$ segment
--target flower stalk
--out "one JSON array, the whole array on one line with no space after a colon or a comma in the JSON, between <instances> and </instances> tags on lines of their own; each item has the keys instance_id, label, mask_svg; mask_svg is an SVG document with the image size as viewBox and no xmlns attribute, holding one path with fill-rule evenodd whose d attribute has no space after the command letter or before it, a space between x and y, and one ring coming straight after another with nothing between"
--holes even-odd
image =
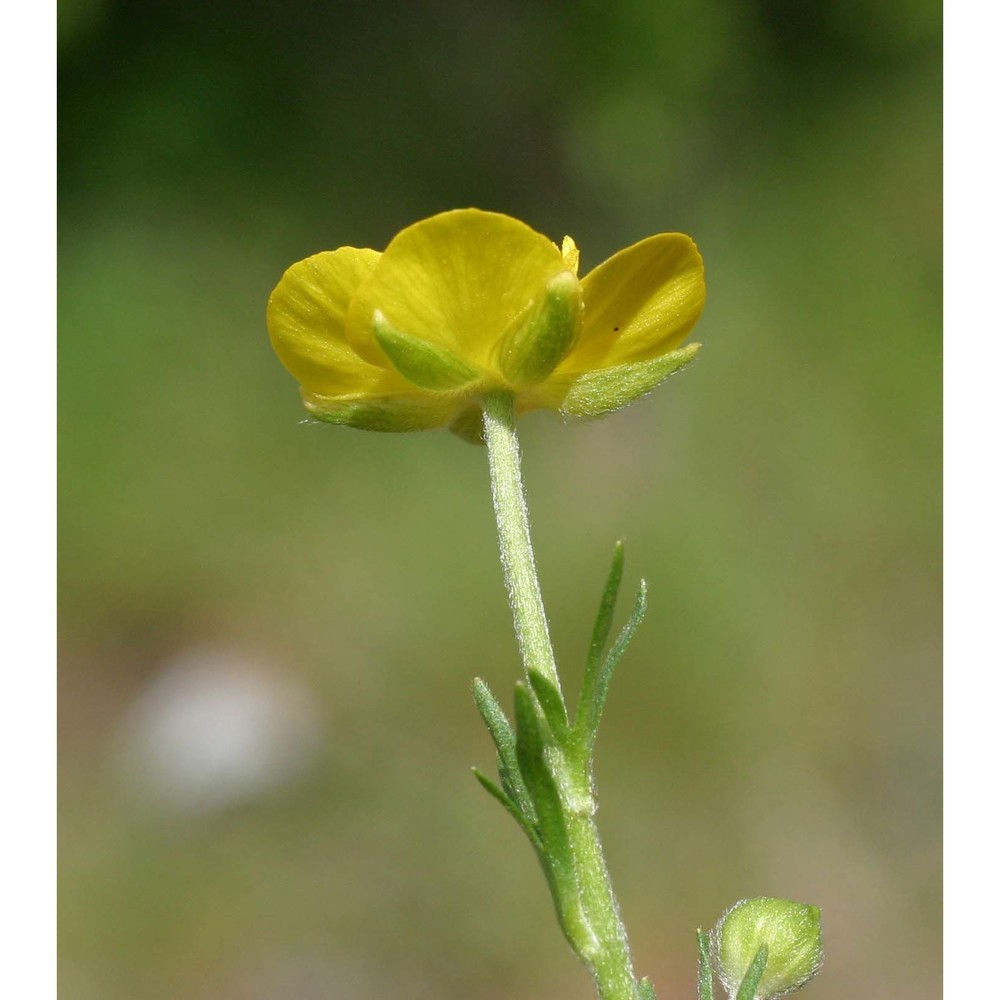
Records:
<instances>
[{"instance_id":1,"label":"flower stalk","mask_svg":"<svg viewBox=\"0 0 1000 1000\"><path fill-rule=\"evenodd\" d=\"M518 641L529 683L519 686L516 697L517 761L524 788L508 796L499 789L492 788L527 831L548 878L560 923L570 945L592 973L601 1000L642 1000L651 995L651 987L636 980L630 951L594 817L596 809L591 760L593 737L570 725L562 695L535 565L521 471L512 393L496 392L483 399L484 425L501 556ZM506 766L501 752L501 779L510 784L510 765ZM620 573L620 558L611 603L612 611Z\"/></svg>"},{"instance_id":2,"label":"flower stalk","mask_svg":"<svg viewBox=\"0 0 1000 1000\"><path fill-rule=\"evenodd\" d=\"M559 681L536 569L530 534L528 513L520 466L520 450L514 422L514 397L509 392L495 392L484 399L484 434L488 450L493 502L497 526L502 567L512 610L517 641L526 669L538 671L558 688Z\"/></svg>"}]
</instances>

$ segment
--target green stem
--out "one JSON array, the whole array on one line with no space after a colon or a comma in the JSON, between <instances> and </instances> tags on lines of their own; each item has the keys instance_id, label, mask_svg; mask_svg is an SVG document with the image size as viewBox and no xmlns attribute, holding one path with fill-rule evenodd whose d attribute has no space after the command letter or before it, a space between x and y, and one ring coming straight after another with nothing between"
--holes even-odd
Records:
<instances>
[{"instance_id":1,"label":"green stem","mask_svg":"<svg viewBox=\"0 0 1000 1000\"><path fill-rule=\"evenodd\" d=\"M592 815L569 816L567 826L580 892L580 901L593 935L592 939L581 944L570 942L593 976L601 1000L639 1000L640 994L633 968L630 949L605 861L597 827Z\"/></svg>"},{"instance_id":2,"label":"green stem","mask_svg":"<svg viewBox=\"0 0 1000 1000\"><path fill-rule=\"evenodd\" d=\"M714 1000L713 975L710 956L710 939L699 927L697 931L697 941L699 957L698 974L698 1000Z\"/></svg>"},{"instance_id":3,"label":"green stem","mask_svg":"<svg viewBox=\"0 0 1000 1000\"><path fill-rule=\"evenodd\" d=\"M629 946L606 865L594 815L596 807L588 761L553 754L548 759L560 793L576 889L575 907L581 911L582 921L563 921L563 929L574 950L591 971L601 1000L641 1000L641 990L634 974ZM526 669L539 671L559 689L559 681L534 561L520 463L520 455L514 420L514 402L511 394L497 392L483 399L485 440L488 448L492 489L502 561L518 642ZM565 914L571 901L556 899L557 909Z\"/></svg>"},{"instance_id":4,"label":"green stem","mask_svg":"<svg viewBox=\"0 0 1000 1000\"><path fill-rule=\"evenodd\" d=\"M484 398L484 428L489 457L493 501L498 531L501 559L519 646L526 669L535 669L559 688L559 682L536 570L530 536L528 515L520 467L520 451L514 423L514 402L511 393L497 392Z\"/></svg>"}]
</instances>

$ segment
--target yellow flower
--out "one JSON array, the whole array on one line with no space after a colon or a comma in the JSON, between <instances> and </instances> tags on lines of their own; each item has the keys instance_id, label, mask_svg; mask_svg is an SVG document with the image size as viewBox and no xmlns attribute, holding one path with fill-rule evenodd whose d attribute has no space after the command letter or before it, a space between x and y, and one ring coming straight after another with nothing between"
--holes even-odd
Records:
<instances>
[{"instance_id":1,"label":"yellow flower","mask_svg":"<svg viewBox=\"0 0 1000 1000\"><path fill-rule=\"evenodd\" d=\"M624 406L691 361L699 345L680 347L702 312L705 296L703 262L691 238L676 233L651 236L616 254L578 281L579 250L568 236L559 247L521 222L502 214L466 209L441 213L402 230L383 252L346 247L312 256L289 267L268 300L267 319L273 350L300 384L305 407L315 418L365 429L399 431L448 426L471 441L480 437L480 401L486 393L504 390L514 393L518 412L549 408L570 416L597 417Z\"/></svg>"}]
</instances>

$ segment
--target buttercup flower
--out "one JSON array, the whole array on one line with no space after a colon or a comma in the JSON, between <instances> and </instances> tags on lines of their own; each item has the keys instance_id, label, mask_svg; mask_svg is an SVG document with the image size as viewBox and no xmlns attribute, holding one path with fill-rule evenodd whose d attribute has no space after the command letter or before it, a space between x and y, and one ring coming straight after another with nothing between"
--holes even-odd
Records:
<instances>
[{"instance_id":1,"label":"buttercup flower","mask_svg":"<svg viewBox=\"0 0 1000 1000\"><path fill-rule=\"evenodd\" d=\"M274 352L300 384L305 407L317 419L369 430L404 431L448 426L471 441L481 434L479 399L497 390L513 392L518 413L547 408L575 417L598 417L630 403L692 360L700 345L680 347L702 312L705 296L703 263L691 238L660 233L617 253L579 280L579 251L568 236L559 247L521 222L502 214L466 209L441 213L402 230L383 252L347 247L317 254L290 266L270 296L266 315Z\"/></svg>"}]
</instances>

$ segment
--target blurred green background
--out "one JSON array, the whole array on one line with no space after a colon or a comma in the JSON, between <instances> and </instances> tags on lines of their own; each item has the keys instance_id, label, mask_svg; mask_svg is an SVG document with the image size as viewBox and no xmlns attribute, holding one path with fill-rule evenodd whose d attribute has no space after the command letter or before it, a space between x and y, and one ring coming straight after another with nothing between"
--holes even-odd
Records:
<instances>
[{"instance_id":1,"label":"blurred green background","mask_svg":"<svg viewBox=\"0 0 1000 1000\"><path fill-rule=\"evenodd\" d=\"M823 906L829 957L809 996L925 999L940 995L939 644L940 9L924 0L707 0L532 3L522 0L380 3L66 0L60 4L61 334L61 975L64 1000L407 1000L582 998L592 989L558 934L542 876L518 829L477 787L467 768L493 762L468 686L478 672L507 700L519 668L496 554L484 453L443 432L393 437L304 424L294 383L269 352L262 314L269 290L293 260L344 244L381 248L403 226L439 210L470 205L511 213L553 238L576 237L586 271L617 249L660 230L692 233L706 258L710 301L695 336L706 344L697 365L633 408L602 422L567 427L548 414L524 421L523 440L539 563L563 672L574 689L613 540L628 538L627 580L650 579L651 613L615 681L598 750L602 831L641 972L652 975L664 999L694 995L694 930L744 895L781 894Z\"/></svg>"}]
</instances>

